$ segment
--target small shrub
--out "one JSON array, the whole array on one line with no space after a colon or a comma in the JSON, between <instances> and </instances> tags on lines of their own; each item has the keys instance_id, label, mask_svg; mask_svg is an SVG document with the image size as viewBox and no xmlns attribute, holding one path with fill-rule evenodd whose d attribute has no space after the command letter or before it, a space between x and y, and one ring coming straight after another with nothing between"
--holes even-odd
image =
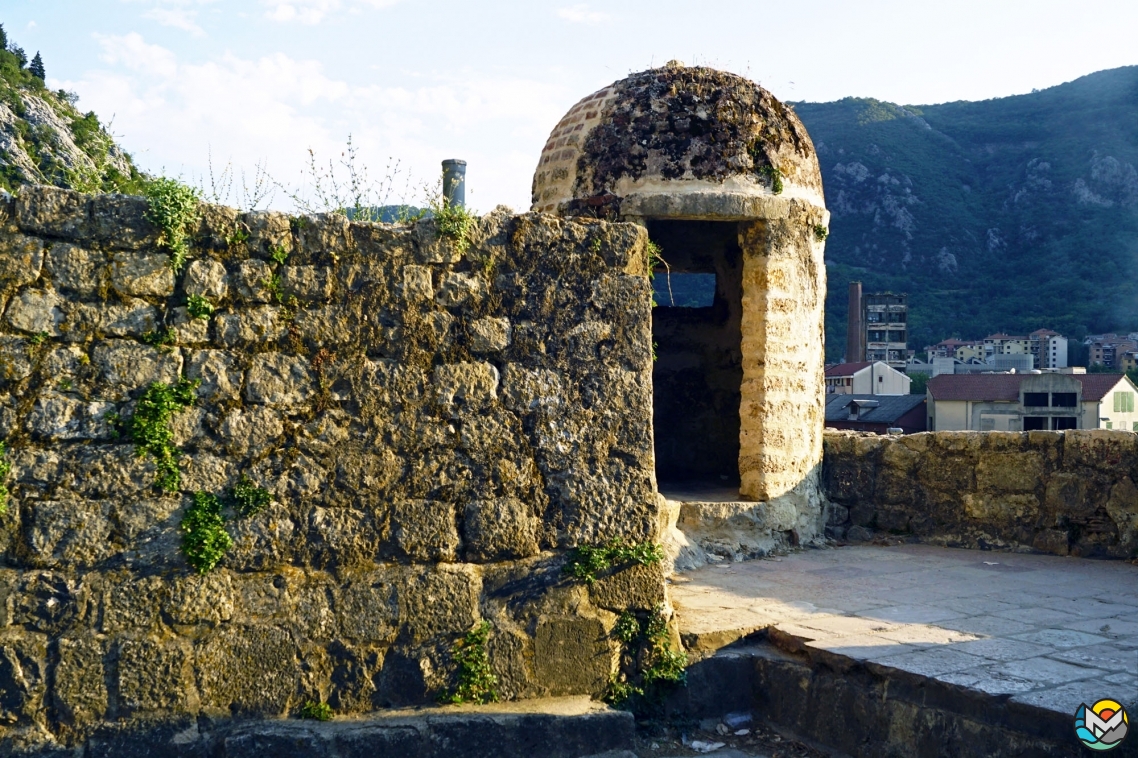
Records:
<instances>
[{"instance_id":1,"label":"small shrub","mask_svg":"<svg viewBox=\"0 0 1138 758\"><path fill-rule=\"evenodd\" d=\"M196 492L193 496L193 501L182 520L180 526L183 536L181 549L188 563L200 574L206 574L215 567L232 544L232 540L224 528L225 521L221 511L222 506L220 500L214 495L203 492Z\"/></svg>"},{"instance_id":2,"label":"small shrub","mask_svg":"<svg viewBox=\"0 0 1138 758\"><path fill-rule=\"evenodd\" d=\"M282 245L277 245L272 248L270 255L271 259L278 264L283 265L287 260L289 253Z\"/></svg>"},{"instance_id":3,"label":"small shrub","mask_svg":"<svg viewBox=\"0 0 1138 758\"><path fill-rule=\"evenodd\" d=\"M215 309L213 305L208 299L203 296L191 294L187 299L187 311L192 318L204 320L209 320Z\"/></svg>"},{"instance_id":4,"label":"small shrub","mask_svg":"<svg viewBox=\"0 0 1138 758\"><path fill-rule=\"evenodd\" d=\"M432 201L431 208L433 212L438 237L450 240L459 253L465 253L469 246L467 235L474 217L465 206L453 204L444 199Z\"/></svg>"},{"instance_id":5,"label":"small shrub","mask_svg":"<svg viewBox=\"0 0 1138 758\"><path fill-rule=\"evenodd\" d=\"M823 225L819 224L814 226L813 230L816 241L822 242L826 240L829 234L828 229Z\"/></svg>"},{"instance_id":6,"label":"small shrub","mask_svg":"<svg viewBox=\"0 0 1138 758\"><path fill-rule=\"evenodd\" d=\"M497 678L492 672L486 646L492 626L489 621L484 621L477 625L456 643L452 651L452 657L457 665L457 684L454 690L440 697L440 702L453 704L470 703L484 704L498 701L499 696L496 690Z\"/></svg>"},{"instance_id":7,"label":"small shrub","mask_svg":"<svg viewBox=\"0 0 1138 758\"><path fill-rule=\"evenodd\" d=\"M646 565L660 562L664 556L662 546L651 542L635 543L626 543L620 539L615 539L601 546L579 546L569 551L567 562L563 570L570 575L591 585L596 579L598 574L615 567L635 564Z\"/></svg>"},{"instance_id":8,"label":"small shrub","mask_svg":"<svg viewBox=\"0 0 1138 758\"><path fill-rule=\"evenodd\" d=\"M170 328L166 328L144 333L141 339L146 344L158 348L163 348L173 346L176 341L176 333L174 329Z\"/></svg>"},{"instance_id":9,"label":"small shrub","mask_svg":"<svg viewBox=\"0 0 1138 758\"><path fill-rule=\"evenodd\" d=\"M770 165L762 165L757 170L760 175L768 179L771 183L771 189L774 195L782 194L784 187L781 171L777 167Z\"/></svg>"},{"instance_id":10,"label":"small shrub","mask_svg":"<svg viewBox=\"0 0 1138 758\"><path fill-rule=\"evenodd\" d=\"M626 644L631 643L637 639L641 633L640 623L632 613L625 611L618 619L613 632L616 637Z\"/></svg>"},{"instance_id":11,"label":"small shrub","mask_svg":"<svg viewBox=\"0 0 1138 758\"><path fill-rule=\"evenodd\" d=\"M309 700L300 708L300 718L322 721L330 721L333 717L333 712L331 707L326 703Z\"/></svg>"},{"instance_id":12,"label":"small shrub","mask_svg":"<svg viewBox=\"0 0 1138 758\"><path fill-rule=\"evenodd\" d=\"M237 227L226 239L227 246L232 247L238 246L244 244L250 237L250 233L241 227Z\"/></svg>"},{"instance_id":13,"label":"small shrub","mask_svg":"<svg viewBox=\"0 0 1138 758\"><path fill-rule=\"evenodd\" d=\"M154 460L157 468L155 484L159 489L168 492L176 492L181 481L177 460L179 453L172 443L173 437L169 424L174 414L191 406L194 402L196 390L201 381L181 379L173 385L157 382L151 384L139 400L136 409L127 426L130 436L136 447L136 454L141 457L149 457Z\"/></svg>"},{"instance_id":14,"label":"small shrub","mask_svg":"<svg viewBox=\"0 0 1138 758\"><path fill-rule=\"evenodd\" d=\"M0 440L0 515L7 514L10 492L6 483L11 471L11 465L7 458L7 451L6 442Z\"/></svg>"},{"instance_id":15,"label":"small shrub","mask_svg":"<svg viewBox=\"0 0 1138 758\"><path fill-rule=\"evenodd\" d=\"M170 252L170 264L175 273L181 270L188 257L191 226L198 221L200 197L198 190L173 179L159 178L146 188L146 194L149 204L145 218L159 228L160 232L158 243Z\"/></svg>"},{"instance_id":16,"label":"small shrub","mask_svg":"<svg viewBox=\"0 0 1138 758\"><path fill-rule=\"evenodd\" d=\"M645 693L643 688L633 685L616 674L611 675L605 691L600 698L604 702L618 708L626 704L633 698L638 696L642 697Z\"/></svg>"},{"instance_id":17,"label":"small shrub","mask_svg":"<svg viewBox=\"0 0 1138 758\"><path fill-rule=\"evenodd\" d=\"M29 342L33 345L40 345L44 343L49 337L48 332L40 332L28 338L28 342Z\"/></svg>"},{"instance_id":18,"label":"small shrub","mask_svg":"<svg viewBox=\"0 0 1138 758\"><path fill-rule=\"evenodd\" d=\"M259 513L271 502L272 497L267 489L256 486L248 476L243 474L240 480L230 491L230 496L234 509L240 517L247 518Z\"/></svg>"}]
</instances>

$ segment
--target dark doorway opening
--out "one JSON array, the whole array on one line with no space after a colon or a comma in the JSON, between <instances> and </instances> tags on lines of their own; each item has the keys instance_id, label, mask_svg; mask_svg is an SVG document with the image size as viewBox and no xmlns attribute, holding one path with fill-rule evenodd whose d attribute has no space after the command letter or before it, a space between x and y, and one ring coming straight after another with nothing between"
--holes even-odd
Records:
<instances>
[{"instance_id":1,"label":"dark doorway opening","mask_svg":"<svg viewBox=\"0 0 1138 758\"><path fill-rule=\"evenodd\" d=\"M653 371L654 432L657 481L663 484L702 483L738 488L741 383L742 251L738 242L738 225L732 222L649 220L648 232L667 265L657 265L654 281L653 337L656 357Z\"/></svg>"}]
</instances>

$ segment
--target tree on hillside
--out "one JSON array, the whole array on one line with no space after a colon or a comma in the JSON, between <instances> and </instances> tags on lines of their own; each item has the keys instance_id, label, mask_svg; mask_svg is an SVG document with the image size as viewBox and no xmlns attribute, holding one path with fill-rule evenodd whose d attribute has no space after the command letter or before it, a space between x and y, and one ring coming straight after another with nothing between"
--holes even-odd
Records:
<instances>
[{"instance_id":1,"label":"tree on hillside","mask_svg":"<svg viewBox=\"0 0 1138 758\"><path fill-rule=\"evenodd\" d=\"M6 50L8 42L6 31L4 29L2 24L0 24L0 50Z\"/></svg>"},{"instance_id":2,"label":"tree on hillside","mask_svg":"<svg viewBox=\"0 0 1138 758\"><path fill-rule=\"evenodd\" d=\"M27 57L25 52L22 48L15 44L12 44L9 50L17 59L19 67L24 68L27 64Z\"/></svg>"},{"instance_id":3,"label":"tree on hillside","mask_svg":"<svg viewBox=\"0 0 1138 758\"><path fill-rule=\"evenodd\" d=\"M43 62L39 51L37 51L28 68L29 72L41 80L45 80L46 76Z\"/></svg>"}]
</instances>

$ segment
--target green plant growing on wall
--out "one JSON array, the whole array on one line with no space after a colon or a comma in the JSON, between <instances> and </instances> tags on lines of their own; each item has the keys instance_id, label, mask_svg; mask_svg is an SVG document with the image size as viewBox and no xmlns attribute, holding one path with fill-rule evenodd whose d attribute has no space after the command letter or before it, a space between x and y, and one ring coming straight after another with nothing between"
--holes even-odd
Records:
<instances>
[{"instance_id":1,"label":"green plant growing on wall","mask_svg":"<svg viewBox=\"0 0 1138 758\"><path fill-rule=\"evenodd\" d=\"M814 237L816 241L823 242L829 237L829 231L823 224L816 224L813 228Z\"/></svg>"},{"instance_id":2,"label":"green plant growing on wall","mask_svg":"<svg viewBox=\"0 0 1138 758\"><path fill-rule=\"evenodd\" d=\"M782 193L784 189L782 174L779 168L771 165L760 165L757 170L760 175L770 180L772 193L778 195Z\"/></svg>"},{"instance_id":3,"label":"green plant growing on wall","mask_svg":"<svg viewBox=\"0 0 1138 758\"><path fill-rule=\"evenodd\" d=\"M200 295L192 294L187 297L187 312L192 318L204 320L208 320L212 315L215 309L213 305L208 299Z\"/></svg>"},{"instance_id":4,"label":"green plant growing on wall","mask_svg":"<svg viewBox=\"0 0 1138 758\"><path fill-rule=\"evenodd\" d=\"M333 719L333 712L331 706L326 703L309 700L305 702L300 711L300 718L327 722Z\"/></svg>"},{"instance_id":5,"label":"green plant growing on wall","mask_svg":"<svg viewBox=\"0 0 1138 758\"><path fill-rule=\"evenodd\" d=\"M230 499L237 514L244 518L250 517L264 510L272 500L272 496L267 489L257 486L247 475L243 474L237 484L230 489Z\"/></svg>"},{"instance_id":6,"label":"green plant growing on wall","mask_svg":"<svg viewBox=\"0 0 1138 758\"><path fill-rule=\"evenodd\" d=\"M617 537L601 546L582 545L570 550L563 571L573 577L591 584L596 581L598 574L616 567L636 565L648 565L659 563L664 557L662 546L653 542L627 543Z\"/></svg>"},{"instance_id":7,"label":"green plant growing on wall","mask_svg":"<svg viewBox=\"0 0 1138 758\"><path fill-rule=\"evenodd\" d=\"M193 405L197 388L201 380L189 380L182 378L172 385L161 382L153 382L140 398L135 411L127 425L131 440L135 443L137 456L153 458L156 466L155 486L160 490L171 493L177 491L181 481L178 459L180 453L174 445L170 422L175 414Z\"/></svg>"},{"instance_id":8,"label":"green plant growing on wall","mask_svg":"<svg viewBox=\"0 0 1138 758\"><path fill-rule=\"evenodd\" d=\"M237 227L226 239L226 243L228 247L235 247L244 244L250 237L250 233L241 227Z\"/></svg>"},{"instance_id":9,"label":"green plant growing on wall","mask_svg":"<svg viewBox=\"0 0 1138 758\"><path fill-rule=\"evenodd\" d=\"M171 347L176 343L176 331L172 328L167 328L145 332L141 339L146 344L159 349Z\"/></svg>"},{"instance_id":10,"label":"green plant growing on wall","mask_svg":"<svg viewBox=\"0 0 1138 758\"><path fill-rule=\"evenodd\" d=\"M7 458L7 449L6 442L0 440L0 516L7 513L10 494L7 484L7 479L11 471L11 465Z\"/></svg>"},{"instance_id":11,"label":"green plant growing on wall","mask_svg":"<svg viewBox=\"0 0 1138 758\"><path fill-rule=\"evenodd\" d=\"M44 343L49 337L48 333L42 331L28 338L28 342L34 345L40 345Z\"/></svg>"},{"instance_id":12,"label":"green plant growing on wall","mask_svg":"<svg viewBox=\"0 0 1138 758\"><path fill-rule=\"evenodd\" d=\"M468 232L475 218L465 206L451 203L445 198L439 197L431 200L430 205L434 215L436 232L440 238L450 240L453 244L456 251L460 253L465 253L469 246Z\"/></svg>"},{"instance_id":13,"label":"green plant growing on wall","mask_svg":"<svg viewBox=\"0 0 1138 758\"><path fill-rule=\"evenodd\" d=\"M270 258L276 263L282 265L286 263L289 253L282 245L277 245L272 247L270 254Z\"/></svg>"},{"instance_id":14,"label":"green plant growing on wall","mask_svg":"<svg viewBox=\"0 0 1138 758\"><path fill-rule=\"evenodd\" d=\"M667 615L664 606L660 603L651 613L643 625L627 610L618 620L613 633L623 644L623 659L627 665L624 672L612 675L602 699L612 705L641 711L658 702L670 688L686 684L687 655L681 651L672 650L668 632Z\"/></svg>"},{"instance_id":15,"label":"green plant growing on wall","mask_svg":"<svg viewBox=\"0 0 1138 758\"><path fill-rule=\"evenodd\" d=\"M456 678L457 684L453 690L439 697L440 702L452 704L471 703L485 704L498 701L497 678L492 671L487 650L487 643L492 626L488 620L478 624L453 646L452 658L457 666Z\"/></svg>"},{"instance_id":16,"label":"green plant growing on wall","mask_svg":"<svg viewBox=\"0 0 1138 758\"><path fill-rule=\"evenodd\" d=\"M225 520L221 513L222 506L221 501L214 495L201 491L194 493L192 502L180 524L180 528L183 533L181 549L188 563L200 574L206 574L215 567L232 544L232 540L224 527Z\"/></svg>"},{"instance_id":17,"label":"green plant growing on wall","mask_svg":"<svg viewBox=\"0 0 1138 758\"><path fill-rule=\"evenodd\" d=\"M185 264L188 257L191 227L198 221L200 197L198 190L174 179L162 178L156 180L146 188L146 196L149 203L145 218L160 229L158 244L169 251L171 268L177 273Z\"/></svg>"}]
</instances>

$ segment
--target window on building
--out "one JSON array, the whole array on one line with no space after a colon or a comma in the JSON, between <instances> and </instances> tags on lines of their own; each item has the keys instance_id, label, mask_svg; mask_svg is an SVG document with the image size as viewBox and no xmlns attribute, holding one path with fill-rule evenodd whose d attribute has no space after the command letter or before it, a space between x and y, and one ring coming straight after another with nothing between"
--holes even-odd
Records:
<instances>
[{"instance_id":1,"label":"window on building","mask_svg":"<svg viewBox=\"0 0 1138 758\"><path fill-rule=\"evenodd\" d=\"M1036 430L1048 430L1048 421L1047 417L1027 416L1023 418L1023 428L1025 431Z\"/></svg>"},{"instance_id":2,"label":"window on building","mask_svg":"<svg viewBox=\"0 0 1138 758\"><path fill-rule=\"evenodd\" d=\"M1052 429L1056 430L1077 429L1077 419L1073 417L1057 416L1052 418Z\"/></svg>"},{"instance_id":3,"label":"window on building","mask_svg":"<svg viewBox=\"0 0 1138 758\"><path fill-rule=\"evenodd\" d=\"M1049 398L1048 393L1024 393L1024 405L1032 407L1047 407L1049 403Z\"/></svg>"},{"instance_id":4,"label":"window on building","mask_svg":"<svg viewBox=\"0 0 1138 758\"><path fill-rule=\"evenodd\" d=\"M713 306L716 292L716 275L712 273L677 273L657 272L652 280L654 301L661 307L694 308L708 308Z\"/></svg>"},{"instance_id":5,"label":"window on building","mask_svg":"<svg viewBox=\"0 0 1138 758\"><path fill-rule=\"evenodd\" d=\"M1077 407L1077 393L1052 393L1051 398L1051 407Z\"/></svg>"},{"instance_id":6,"label":"window on building","mask_svg":"<svg viewBox=\"0 0 1138 758\"><path fill-rule=\"evenodd\" d=\"M1132 425L1132 431L1137 432L1138 432L1138 421L1134 421Z\"/></svg>"},{"instance_id":7,"label":"window on building","mask_svg":"<svg viewBox=\"0 0 1138 758\"><path fill-rule=\"evenodd\" d=\"M1134 393L1130 392L1114 392L1113 396L1114 412L1121 413L1134 412Z\"/></svg>"},{"instance_id":8,"label":"window on building","mask_svg":"<svg viewBox=\"0 0 1138 758\"><path fill-rule=\"evenodd\" d=\"M1113 429L1113 422L1109 420L1105 421L1105 429L1109 429L1107 430Z\"/></svg>"}]
</instances>

